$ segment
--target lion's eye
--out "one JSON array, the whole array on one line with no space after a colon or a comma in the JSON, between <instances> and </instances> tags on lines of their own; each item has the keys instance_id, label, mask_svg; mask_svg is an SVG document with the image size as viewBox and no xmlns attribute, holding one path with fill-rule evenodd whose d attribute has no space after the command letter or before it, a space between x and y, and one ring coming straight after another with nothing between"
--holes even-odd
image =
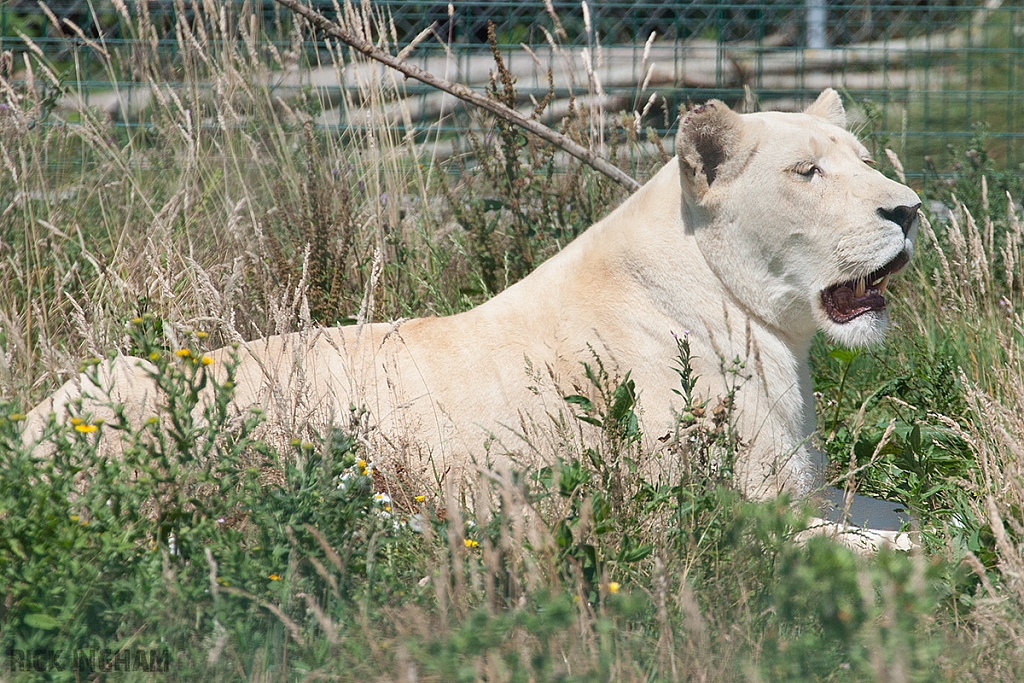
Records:
<instances>
[{"instance_id":1,"label":"lion's eye","mask_svg":"<svg viewBox=\"0 0 1024 683\"><path fill-rule=\"evenodd\" d=\"M816 176L821 175L821 169L816 165L812 163L806 163L798 166L793 169L796 173L807 179L812 179Z\"/></svg>"}]
</instances>

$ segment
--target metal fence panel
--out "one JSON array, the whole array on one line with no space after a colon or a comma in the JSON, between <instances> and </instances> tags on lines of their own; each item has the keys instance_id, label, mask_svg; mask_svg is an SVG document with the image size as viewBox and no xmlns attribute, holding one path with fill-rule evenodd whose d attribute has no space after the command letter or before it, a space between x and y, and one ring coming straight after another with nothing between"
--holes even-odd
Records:
<instances>
[{"instance_id":1,"label":"metal fence panel","mask_svg":"<svg viewBox=\"0 0 1024 683\"><path fill-rule=\"evenodd\" d=\"M748 107L795 109L806 105L826 86L839 88L868 115L860 125L901 151L910 172L926 173L931 160L953 146L964 146L983 124L994 160L1005 169L1018 169L1024 161L1024 72L1024 6L996 3L845 0L679 2L606 0L592 5L568 0L483 0L453 3L394 0L373 7L387 12L390 31L400 47L433 23L436 38L422 42L409 58L429 69L445 72L482 89L494 64L486 41L489 22L524 101L547 93L546 67L556 70L555 94L559 99L583 92L588 74L558 69L569 53L596 76L608 111L642 112L652 93L657 93L641 124L670 134L681 106L714 97ZM28 47L16 34L28 34L49 58L68 61L84 40L69 29L60 32L33 2L0 0L0 49L12 51L16 64ZM57 0L47 5L59 22L66 18L80 27L85 37L102 35L109 49L130 52L134 43L113 3L106 1ZM231 16L255 7L267 41L285 49L291 17L271 0L231 0L215 4ZM176 45L174 19L211 3L149 0L145 8L161 33L158 48L173 57ZM110 74L86 68L87 78L79 84L89 94L111 89ZM419 99L422 116L438 113L428 89L408 83L406 92ZM116 77L123 92L139 86L128 70ZM334 15L333 0L312 0L325 14ZM319 121L326 126L345 124L343 114ZM120 125L144 125L128 116Z\"/></svg>"}]
</instances>

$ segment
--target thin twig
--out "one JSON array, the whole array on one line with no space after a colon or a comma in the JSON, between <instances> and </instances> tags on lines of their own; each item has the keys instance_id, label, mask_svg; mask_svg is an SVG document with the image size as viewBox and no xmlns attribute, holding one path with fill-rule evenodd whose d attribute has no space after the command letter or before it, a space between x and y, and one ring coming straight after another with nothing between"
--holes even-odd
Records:
<instances>
[{"instance_id":1,"label":"thin twig","mask_svg":"<svg viewBox=\"0 0 1024 683\"><path fill-rule=\"evenodd\" d=\"M505 120L549 142L630 190L639 189L639 183L624 172L595 153L537 121L528 118L513 109L479 94L462 84L449 81L410 64L358 37L339 24L326 18L297 0L275 0L280 4L301 16L323 32L345 43L357 51L402 73L406 76L445 92L473 105L488 111Z\"/></svg>"}]
</instances>

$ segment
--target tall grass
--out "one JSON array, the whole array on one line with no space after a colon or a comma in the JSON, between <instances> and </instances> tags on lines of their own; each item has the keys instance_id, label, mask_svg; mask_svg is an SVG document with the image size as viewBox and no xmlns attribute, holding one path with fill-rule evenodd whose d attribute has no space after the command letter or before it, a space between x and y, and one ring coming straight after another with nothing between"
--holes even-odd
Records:
<instances>
[{"instance_id":1,"label":"tall grass","mask_svg":"<svg viewBox=\"0 0 1024 683\"><path fill-rule=\"evenodd\" d=\"M60 81L45 58L31 50L22 68L12 73L26 83L22 88L6 85L2 143L5 240L11 251L4 264L5 362L5 397L29 401L78 363L74 359L124 347L123 319L148 311L161 317L172 340L185 329L205 327L218 342L292 330L305 319L331 324L359 309L376 260L380 273L373 315L399 316L428 309L432 299L459 299L449 291L428 293L424 282L435 282L453 250L443 241L433 245L436 224L417 147L398 138L382 110L398 85L387 76L368 79L333 46L313 55L316 65L346 73L345 104L361 99L362 121L331 137L314 130L311 117L324 107L325 92L299 85L288 89L276 85L305 55L305 37L297 26L289 35L293 43L285 54L267 42L257 14L226 18L216 2L193 15L182 11L173 25L157 27L143 11L137 18L122 10L136 42L128 49L89 42L89 64L99 63L112 82L134 81L152 96L143 127L122 127L91 108L62 113L44 93L69 94L63 101L85 100L74 84L87 76L79 71ZM179 39L176 52L148 49L167 30ZM164 73L184 73L182 87L164 85ZM422 222L405 220L405 213L415 214Z\"/></svg>"},{"instance_id":2,"label":"tall grass","mask_svg":"<svg viewBox=\"0 0 1024 683\"><path fill-rule=\"evenodd\" d=\"M735 447L715 425L688 431L694 450L676 479L652 484L633 476L630 461L641 456L629 387L598 371L592 374L599 403L578 406L581 416L603 424L607 438L591 453L567 435L560 465L537 472L497 471L463 490L433 488L367 461L356 413L350 425L304 432L283 450L260 439L258 414L239 425L212 413L202 427L169 413L138 431L118 422L51 427L56 456L40 462L19 439L20 414L91 358L117 352L156 357L164 391L186 403L204 376L202 350L313 325L462 311L518 279L619 200L618 188L516 132L483 120L465 137L468 153L446 164L432 162L430 131L398 135L393 123L403 84L332 43L315 51L302 23L264 26L260 15L204 2L169 24L114 3L136 42L128 49L90 36L69 73L30 47L25 60L3 59L0 119L0 506L1 642L8 652L111 651L95 666L117 666L118 653L167 649L171 671L125 673L130 678L461 680L515 681L1020 680L1024 675L1024 479L1024 389L1020 211L1014 202L988 192L984 165L970 166L949 185L922 188L952 210L923 229L914 263L896 285L895 328L885 346L855 355L816 344L813 358L826 448L838 478L853 470L859 489L903 501L923 527L921 551L860 558L822 538L795 545L803 514L789 502L743 502L706 453ZM94 109L70 107L88 63L152 93L139 127L123 127ZM608 153L645 169L657 164L630 123L581 107L562 126L583 143L600 126ZM366 5L343 7L347 22L386 46L390 40L386 13ZM102 459L94 440L106 430L126 444L124 460ZM340 89L313 87L295 76L307 67L333 70ZM321 111L339 101L346 123L335 131L313 125ZM496 65L492 96L515 101L514 86ZM0 667L13 680L33 680L12 655ZM176 35L175 53L154 49L153 37ZM691 378L680 346L681 392ZM181 88L163 84L168 73L184 74ZM266 40L282 29L287 49Z\"/></svg>"}]
</instances>

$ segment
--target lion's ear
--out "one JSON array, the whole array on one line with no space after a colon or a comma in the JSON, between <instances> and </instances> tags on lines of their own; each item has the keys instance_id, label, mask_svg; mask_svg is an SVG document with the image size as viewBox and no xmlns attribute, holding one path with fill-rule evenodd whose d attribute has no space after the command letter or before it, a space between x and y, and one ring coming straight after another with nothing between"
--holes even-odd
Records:
<instances>
[{"instance_id":1,"label":"lion's ear","mask_svg":"<svg viewBox=\"0 0 1024 683\"><path fill-rule=\"evenodd\" d=\"M680 124L676 145L684 197L699 203L704 196L719 177L723 166L739 148L743 123L740 117L721 101L712 100L687 112Z\"/></svg>"},{"instance_id":2,"label":"lion's ear","mask_svg":"<svg viewBox=\"0 0 1024 683\"><path fill-rule=\"evenodd\" d=\"M839 94L833 88L826 88L819 96L805 111L805 113L822 118L835 125L841 128L845 128L847 122L846 113Z\"/></svg>"}]
</instances>

